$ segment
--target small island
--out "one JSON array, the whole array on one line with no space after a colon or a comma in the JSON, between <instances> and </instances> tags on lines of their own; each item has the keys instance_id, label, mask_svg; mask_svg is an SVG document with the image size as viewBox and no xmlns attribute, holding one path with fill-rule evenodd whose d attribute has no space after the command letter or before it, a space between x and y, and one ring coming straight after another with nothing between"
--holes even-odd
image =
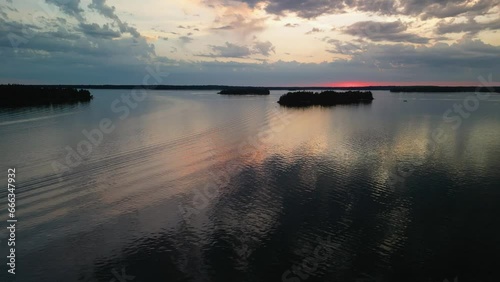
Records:
<instances>
[{"instance_id":1,"label":"small island","mask_svg":"<svg viewBox=\"0 0 500 282\"><path fill-rule=\"evenodd\" d=\"M248 87L246 88L228 88L218 92L218 94L225 95L270 95L270 91L269 89L254 87Z\"/></svg>"},{"instance_id":2,"label":"small island","mask_svg":"<svg viewBox=\"0 0 500 282\"><path fill-rule=\"evenodd\" d=\"M290 92L281 96L278 102L280 105L290 107L324 106L330 106L342 104L350 104L371 103L374 98L371 91L350 91L342 92L328 91L324 91L320 93L314 92L300 91L298 92Z\"/></svg>"},{"instance_id":3,"label":"small island","mask_svg":"<svg viewBox=\"0 0 500 282\"><path fill-rule=\"evenodd\" d=\"M37 106L56 104L72 104L82 102L90 102L93 98L89 91L80 89L52 86L41 86L23 85L9 84L7 85L0 85L0 107L14 107Z\"/></svg>"}]
</instances>

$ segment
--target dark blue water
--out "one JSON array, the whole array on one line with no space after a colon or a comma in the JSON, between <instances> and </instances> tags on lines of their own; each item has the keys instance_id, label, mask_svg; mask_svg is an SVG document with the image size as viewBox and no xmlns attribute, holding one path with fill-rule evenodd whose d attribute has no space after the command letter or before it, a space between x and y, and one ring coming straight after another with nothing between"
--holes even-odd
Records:
<instances>
[{"instance_id":1,"label":"dark blue water","mask_svg":"<svg viewBox=\"0 0 500 282\"><path fill-rule=\"evenodd\" d=\"M481 100L473 93L432 94L394 94L382 91L374 93L375 99L372 104L300 109L281 108L276 102L282 92L274 92L268 97L232 97L216 95L214 91L151 91L136 101L128 90L93 90L94 100L88 104L8 110L0 110L1 183L7 183L7 168L15 168L17 177L16 277L7 273L7 190L0 191L1 263L0 281L398 281L499 281L497 270L500 263L500 143L500 95ZM469 103L460 114L453 106Z\"/></svg>"}]
</instances>

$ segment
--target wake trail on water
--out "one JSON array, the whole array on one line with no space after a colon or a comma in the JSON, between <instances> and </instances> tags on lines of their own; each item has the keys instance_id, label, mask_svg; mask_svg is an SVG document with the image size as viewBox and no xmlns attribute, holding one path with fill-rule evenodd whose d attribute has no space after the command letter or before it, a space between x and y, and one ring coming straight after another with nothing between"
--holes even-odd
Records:
<instances>
[{"instance_id":1,"label":"wake trail on water","mask_svg":"<svg viewBox=\"0 0 500 282\"><path fill-rule=\"evenodd\" d=\"M42 120L55 118L65 116L77 114L83 112L81 111L75 111L77 112L73 112L55 115L38 117L37 118L23 119L5 122L1 122L0 125L0 126L4 126L9 125L23 123L32 122Z\"/></svg>"}]
</instances>

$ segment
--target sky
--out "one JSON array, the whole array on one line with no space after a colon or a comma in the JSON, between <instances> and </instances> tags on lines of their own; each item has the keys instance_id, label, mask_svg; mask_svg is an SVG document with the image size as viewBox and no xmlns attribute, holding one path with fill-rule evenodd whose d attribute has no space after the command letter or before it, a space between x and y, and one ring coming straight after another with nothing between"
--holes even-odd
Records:
<instances>
[{"instance_id":1,"label":"sky","mask_svg":"<svg viewBox=\"0 0 500 282\"><path fill-rule=\"evenodd\" d=\"M500 0L405 0L223 0L28 0L24 1L0 0L0 83L53 84L143 84L152 69L161 74L155 83L174 85L344 86L377 85L478 85L485 81L491 85L499 85L500 47Z\"/></svg>"}]
</instances>

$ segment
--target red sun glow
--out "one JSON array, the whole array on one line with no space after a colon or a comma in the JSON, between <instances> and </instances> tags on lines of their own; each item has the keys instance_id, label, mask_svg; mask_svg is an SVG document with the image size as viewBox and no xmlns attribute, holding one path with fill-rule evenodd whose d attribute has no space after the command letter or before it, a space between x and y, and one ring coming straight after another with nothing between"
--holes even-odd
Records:
<instances>
[{"instance_id":1,"label":"red sun glow","mask_svg":"<svg viewBox=\"0 0 500 282\"><path fill-rule=\"evenodd\" d=\"M362 81L344 81L340 82L326 83L325 86L332 87L357 87L376 86L380 84L378 83Z\"/></svg>"}]
</instances>

